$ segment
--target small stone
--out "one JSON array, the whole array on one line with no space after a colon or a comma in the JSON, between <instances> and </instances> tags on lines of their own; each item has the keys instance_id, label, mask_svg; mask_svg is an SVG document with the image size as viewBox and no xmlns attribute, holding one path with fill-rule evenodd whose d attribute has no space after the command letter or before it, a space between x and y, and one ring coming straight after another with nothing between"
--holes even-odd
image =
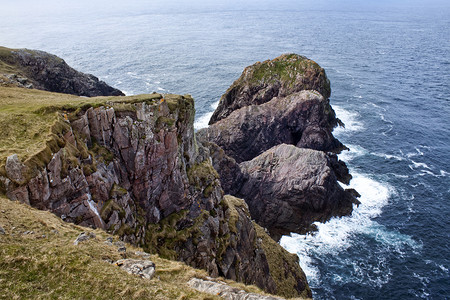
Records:
<instances>
[{"instance_id":1,"label":"small stone","mask_svg":"<svg viewBox=\"0 0 450 300\"><path fill-rule=\"evenodd\" d=\"M113 242L113 238L112 237L108 237L107 239L106 237L106 241L110 243L112 243Z\"/></svg>"},{"instance_id":2,"label":"small stone","mask_svg":"<svg viewBox=\"0 0 450 300\"><path fill-rule=\"evenodd\" d=\"M150 254L145 252L140 251L136 251L135 254L136 255L141 257L145 259L146 259L150 258Z\"/></svg>"},{"instance_id":3,"label":"small stone","mask_svg":"<svg viewBox=\"0 0 450 300\"><path fill-rule=\"evenodd\" d=\"M92 239L96 237L96 236L93 232L85 233L87 232L82 232L76 239L73 244L76 245L78 245L78 243Z\"/></svg>"},{"instance_id":4,"label":"small stone","mask_svg":"<svg viewBox=\"0 0 450 300\"><path fill-rule=\"evenodd\" d=\"M152 261L146 260L124 259L120 259L122 260L118 260L115 264L116 265L130 274L134 274L140 276L141 278L150 279L152 278L155 272L155 265Z\"/></svg>"},{"instance_id":5,"label":"small stone","mask_svg":"<svg viewBox=\"0 0 450 300\"><path fill-rule=\"evenodd\" d=\"M119 242L114 242L114 245L118 247L125 247L125 243L121 241L117 241Z\"/></svg>"},{"instance_id":6,"label":"small stone","mask_svg":"<svg viewBox=\"0 0 450 300\"><path fill-rule=\"evenodd\" d=\"M5 235L6 233L3 227L0 226L0 235Z\"/></svg>"},{"instance_id":7,"label":"small stone","mask_svg":"<svg viewBox=\"0 0 450 300\"><path fill-rule=\"evenodd\" d=\"M51 232L55 234L59 234L59 231L55 229L51 230Z\"/></svg>"},{"instance_id":8,"label":"small stone","mask_svg":"<svg viewBox=\"0 0 450 300\"><path fill-rule=\"evenodd\" d=\"M118 252L121 252L125 253L126 252L126 248L127 247L123 246L118 248Z\"/></svg>"}]
</instances>

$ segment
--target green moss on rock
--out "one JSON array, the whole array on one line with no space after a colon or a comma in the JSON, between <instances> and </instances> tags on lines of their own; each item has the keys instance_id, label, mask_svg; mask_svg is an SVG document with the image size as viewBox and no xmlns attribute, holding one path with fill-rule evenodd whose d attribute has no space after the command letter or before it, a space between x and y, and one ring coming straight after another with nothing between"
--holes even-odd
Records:
<instances>
[{"instance_id":1,"label":"green moss on rock","mask_svg":"<svg viewBox=\"0 0 450 300\"><path fill-rule=\"evenodd\" d=\"M284 249L269 236L262 227L254 222L254 225L257 233L257 237L262 240L262 247L266 255L270 270L270 273L277 286L277 294L289 298L294 297L298 297L295 286L301 285L303 292L300 296L303 298L311 298L311 291L307 283L306 276L299 266L298 257L296 254L291 254Z\"/></svg>"}]
</instances>

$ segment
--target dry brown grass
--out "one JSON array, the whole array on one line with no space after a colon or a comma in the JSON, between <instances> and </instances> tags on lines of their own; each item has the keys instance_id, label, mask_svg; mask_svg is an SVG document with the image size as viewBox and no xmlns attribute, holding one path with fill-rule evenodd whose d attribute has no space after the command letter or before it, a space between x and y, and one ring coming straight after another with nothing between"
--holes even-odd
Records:
<instances>
[{"instance_id":1,"label":"dry brown grass","mask_svg":"<svg viewBox=\"0 0 450 300\"><path fill-rule=\"evenodd\" d=\"M128 274L109 262L123 258L115 246L108 246L104 242L109 235L100 230L88 229L64 222L55 216L48 212L37 210L25 205L0 197L0 226L5 229L6 235L0 235L0 292L0 298L5 299L164 299L219 299L217 297L197 292L184 285L190 278L195 277L203 278L207 275L205 271L193 269L179 262L162 259L153 254L150 259L156 263L156 276L151 280L145 280L133 275ZM83 231L95 231L96 239L81 243L77 246L73 246L73 241ZM140 250L127 244L127 257L137 258L133 252ZM33 231L32 235L23 233L27 231Z\"/></svg>"}]
</instances>

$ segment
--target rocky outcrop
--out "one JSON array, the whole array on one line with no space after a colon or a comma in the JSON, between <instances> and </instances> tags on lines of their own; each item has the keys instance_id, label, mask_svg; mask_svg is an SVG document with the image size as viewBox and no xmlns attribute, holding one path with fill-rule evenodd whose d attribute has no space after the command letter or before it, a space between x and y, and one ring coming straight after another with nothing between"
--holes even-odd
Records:
<instances>
[{"instance_id":1,"label":"rocky outcrop","mask_svg":"<svg viewBox=\"0 0 450 300\"><path fill-rule=\"evenodd\" d=\"M291 145L281 144L270 149L252 160L240 164L241 170L245 175L246 179L237 195L245 199L249 207L252 216L258 224L269 229L271 236L277 240L283 235L292 232L303 233L311 229L310 225L316 221L324 222L333 216L347 215L351 213L353 203L359 203L351 193L344 191L338 183L329 158L325 152L295 147Z\"/></svg>"},{"instance_id":2,"label":"rocky outcrop","mask_svg":"<svg viewBox=\"0 0 450 300\"><path fill-rule=\"evenodd\" d=\"M196 141L193 128L194 114L194 102L190 96L152 94L136 98L122 97L93 106L84 104L68 112L59 112L44 150L22 162L19 157L10 157L10 172L0 171L0 182L9 198L30 204L35 207L53 212L65 220L86 226L99 227L121 236L123 240L142 245L147 252L158 253L163 257L183 261L194 267L205 269L213 276L220 276L258 286L269 292L284 295L311 295L306 279L298 264L284 265L283 273L302 280L286 288L280 276L275 277L262 241L251 219L245 201L223 195L218 175L212 166L209 151ZM278 246L289 259L291 255ZM59 109L55 108L48 113L53 115Z\"/></svg>"},{"instance_id":3,"label":"rocky outcrop","mask_svg":"<svg viewBox=\"0 0 450 300\"><path fill-rule=\"evenodd\" d=\"M320 93L325 99L329 98L331 92L330 83L323 69L315 62L297 54L285 54L274 59L256 63L244 69L242 75L235 81L221 98L218 106L210 120L209 125L213 124L222 119L226 118L233 111L245 106L262 104L271 100L275 97L284 97L293 93L305 90L314 90Z\"/></svg>"},{"instance_id":4,"label":"rocky outcrop","mask_svg":"<svg viewBox=\"0 0 450 300\"><path fill-rule=\"evenodd\" d=\"M260 105L250 105L234 111L226 118L198 131L197 135L201 141L213 142L222 148L227 155L239 162L250 160L273 146L283 143L292 144L300 147L326 151L337 151L345 147L332 135L332 130L337 125L334 113L327 100L322 97L317 91L302 91L282 98L274 98L268 102Z\"/></svg>"},{"instance_id":5,"label":"rocky outcrop","mask_svg":"<svg viewBox=\"0 0 450 300\"><path fill-rule=\"evenodd\" d=\"M79 72L68 66L64 60L56 56L43 51L23 49L11 49L0 46L0 85L10 85L28 88L34 88L54 92L64 93L90 97L97 96L121 96L125 95L121 91L110 86L93 75Z\"/></svg>"},{"instance_id":6,"label":"rocky outcrop","mask_svg":"<svg viewBox=\"0 0 450 300\"><path fill-rule=\"evenodd\" d=\"M80 233L78 237L77 237L73 243L74 245L78 245L80 242L84 242L89 240L92 239L96 238L96 237L95 233L91 232L85 233L87 232L83 232L81 233Z\"/></svg>"},{"instance_id":7,"label":"rocky outcrop","mask_svg":"<svg viewBox=\"0 0 450 300\"><path fill-rule=\"evenodd\" d=\"M242 300L283 300L284 298L269 296L258 294L250 293L240 289L231 287L224 282L219 282L215 281L211 278L203 279L193 278L187 282L187 285L193 288L198 291L213 295L217 295L225 299Z\"/></svg>"},{"instance_id":8,"label":"rocky outcrop","mask_svg":"<svg viewBox=\"0 0 450 300\"><path fill-rule=\"evenodd\" d=\"M351 176L345 163L339 160L336 154L346 148L333 136L332 131L341 121L337 119L328 99L330 95L330 85L323 69L313 62L303 57L291 54L281 56L273 60L255 64L245 69L241 76L222 97L218 107L211 118L210 127L197 131L197 138L210 150L213 165L219 174L222 185L226 192L244 199L248 203L251 215L260 225L268 229L272 238L277 240L283 235L291 232L304 233L314 229L313 223L317 221L325 222L333 216L341 216L351 214L353 205L358 203L356 191L343 189L337 182L349 183Z\"/></svg>"},{"instance_id":9,"label":"rocky outcrop","mask_svg":"<svg viewBox=\"0 0 450 300\"><path fill-rule=\"evenodd\" d=\"M154 276L155 270L155 264L151 261L147 260L127 259L123 259L116 261L114 264L116 265L127 272L127 273L136 275L144 279L150 279Z\"/></svg>"}]
</instances>

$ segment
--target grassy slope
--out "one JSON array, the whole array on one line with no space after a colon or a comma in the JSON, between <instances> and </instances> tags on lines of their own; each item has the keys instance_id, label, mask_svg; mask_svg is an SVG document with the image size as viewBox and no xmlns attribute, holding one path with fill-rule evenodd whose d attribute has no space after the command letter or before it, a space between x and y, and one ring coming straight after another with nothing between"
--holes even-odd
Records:
<instances>
[{"instance_id":1,"label":"grassy slope","mask_svg":"<svg viewBox=\"0 0 450 300\"><path fill-rule=\"evenodd\" d=\"M5 229L6 235L0 235L0 292L0 299L118 299L122 298L133 299L219 299L219 297L200 293L187 287L186 283L191 277L204 278L208 275L204 271L191 268L182 263L163 259L153 254L150 259L156 264L155 277L149 281L127 273L108 261L114 261L123 258L115 246L108 246L104 242L110 235L98 229L92 230L64 222L49 212L37 210L26 205L11 201L0 196L0 226ZM82 231L94 231L97 238L81 243L77 246L72 244L75 239ZM246 286L226 280L228 284L251 292L262 293L259 289L253 286ZM140 258L134 255L135 251L143 250L127 245L127 258ZM27 231L33 231L32 235L23 233Z\"/></svg>"},{"instance_id":2,"label":"grassy slope","mask_svg":"<svg viewBox=\"0 0 450 300\"><path fill-rule=\"evenodd\" d=\"M52 93L38 90L8 87L0 87L0 166L4 165L7 156L16 153L24 161L45 147L46 142L50 136L51 126L64 117L64 113L73 112L83 107L104 105L108 102L117 102L130 103L138 101L153 101L163 97L159 94L142 95L125 97L99 97L89 98L57 93Z\"/></svg>"}]
</instances>

